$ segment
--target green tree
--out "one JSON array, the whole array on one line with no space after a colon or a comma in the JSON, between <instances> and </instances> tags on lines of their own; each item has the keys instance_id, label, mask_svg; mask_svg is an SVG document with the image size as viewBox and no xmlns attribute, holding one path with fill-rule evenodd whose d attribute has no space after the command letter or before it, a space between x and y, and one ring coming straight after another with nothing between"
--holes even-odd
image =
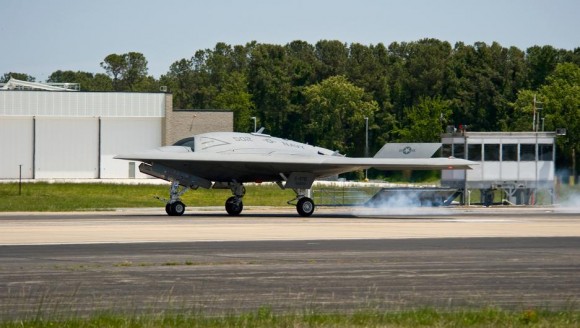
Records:
<instances>
[{"instance_id":1,"label":"green tree","mask_svg":"<svg viewBox=\"0 0 580 328\"><path fill-rule=\"evenodd\" d=\"M317 60L317 69L318 75L317 80L321 81L332 76L345 75L346 73L348 62L349 52L347 44L336 40L321 40L315 44L315 52Z\"/></svg>"},{"instance_id":2,"label":"green tree","mask_svg":"<svg viewBox=\"0 0 580 328\"><path fill-rule=\"evenodd\" d=\"M449 101L443 100L439 96L434 98L428 97L421 97L417 105L405 108L405 115L406 119L402 128L396 129L399 136L398 140L401 142L439 142L441 139L441 135L452 114Z\"/></svg>"},{"instance_id":3,"label":"green tree","mask_svg":"<svg viewBox=\"0 0 580 328\"><path fill-rule=\"evenodd\" d=\"M116 92L121 90L120 82L123 73L126 69L127 63L124 55L111 54L105 57L104 61L100 63L101 66L112 79L113 83L113 87Z\"/></svg>"},{"instance_id":4,"label":"green tree","mask_svg":"<svg viewBox=\"0 0 580 328\"><path fill-rule=\"evenodd\" d=\"M580 156L580 66L572 63L563 63L557 65L553 73L547 79L545 85L541 87L539 91L544 98L545 122L547 130L553 131L557 128L566 128L567 132L566 136L558 138L557 141L565 161L571 162L573 152L576 157ZM580 161L575 159L576 165L580 165ZM577 166L576 171L579 171Z\"/></svg>"},{"instance_id":5,"label":"green tree","mask_svg":"<svg viewBox=\"0 0 580 328\"><path fill-rule=\"evenodd\" d=\"M567 132L566 136L558 137L557 139L558 149L557 153L560 161L571 161L572 150L574 150L577 157L580 153L580 66L572 63L563 63L557 65L552 73L547 76L545 84L540 87L537 91L529 90L521 90L518 94L518 98L512 105L517 118L512 121L511 130L528 131L532 129L533 111L533 98L535 94L538 102L540 100L542 109L540 120L544 119L544 127L546 131L553 131L558 128L565 128ZM575 162L579 164L580 160Z\"/></svg>"},{"instance_id":6,"label":"green tree","mask_svg":"<svg viewBox=\"0 0 580 328\"><path fill-rule=\"evenodd\" d=\"M288 63L285 49L281 46L264 44L257 44L251 51L248 72L248 77L249 91L252 95L255 106L256 115L261 123L271 135L288 136L290 135L287 124L290 110L290 96L292 88L291 82L288 72Z\"/></svg>"},{"instance_id":7,"label":"green tree","mask_svg":"<svg viewBox=\"0 0 580 328\"><path fill-rule=\"evenodd\" d=\"M561 52L549 45L545 46L535 46L531 47L526 50L526 58L529 69L529 73L530 87L535 90L545 83L545 79L551 74L560 60Z\"/></svg>"},{"instance_id":8,"label":"green tree","mask_svg":"<svg viewBox=\"0 0 580 328\"><path fill-rule=\"evenodd\" d=\"M284 125L284 136L291 139L300 140L304 140L305 136L303 128L303 113L305 106L304 88L317 82L317 74L316 70L317 64L317 60L314 47L305 41L294 41L284 46L287 55L286 67L290 85L289 104L286 115L287 121Z\"/></svg>"},{"instance_id":9,"label":"green tree","mask_svg":"<svg viewBox=\"0 0 580 328\"><path fill-rule=\"evenodd\" d=\"M182 59L175 62L171 65L168 73L160 77L160 84L168 87L168 91L173 94L173 107L179 109L193 108L193 91L195 87L194 78L194 74L192 66L192 61L187 59Z\"/></svg>"},{"instance_id":10,"label":"green tree","mask_svg":"<svg viewBox=\"0 0 580 328\"><path fill-rule=\"evenodd\" d=\"M148 62L143 54L135 52L130 52L124 55L126 63L125 70L123 73L123 83L126 90L131 91L157 91L155 90L151 90L152 86L156 84L152 79L147 76L148 70L147 66Z\"/></svg>"},{"instance_id":11,"label":"green tree","mask_svg":"<svg viewBox=\"0 0 580 328\"><path fill-rule=\"evenodd\" d=\"M517 99L510 104L513 109L513 114L509 121L507 131L533 131L534 115L534 97L536 97L536 101L540 103L544 103L544 97L536 91L525 89L519 91L517 94Z\"/></svg>"},{"instance_id":12,"label":"green tree","mask_svg":"<svg viewBox=\"0 0 580 328\"><path fill-rule=\"evenodd\" d=\"M473 46L467 46L462 43L456 44L453 57L449 66L448 86L446 94L446 99L452 100L453 118L455 125L462 124L468 124L471 130L480 131L495 131L506 128L509 119L511 115L509 103L516 99L518 89L525 85L526 68L524 62L523 53L516 48L504 48L495 42L490 46L482 42L478 42Z\"/></svg>"},{"instance_id":13,"label":"green tree","mask_svg":"<svg viewBox=\"0 0 580 328\"><path fill-rule=\"evenodd\" d=\"M116 54L109 54L100 65L112 79L113 87L115 91L155 91L157 85L153 78L147 76L148 69L147 66L148 63L143 54L136 52L130 52L122 55Z\"/></svg>"},{"instance_id":14,"label":"green tree","mask_svg":"<svg viewBox=\"0 0 580 328\"><path fill-rule=\"evenodd\" d=\"M305 88L306 105L305 112L305 129L308 142L351 155L363 156L365 132L365 117L368 117L371 124L378 107L376 101L368 99L363 89L355 86L343 76L333 76L317 84Z\"/></svg>"},{"instance_id":15,"label":"green tree","mask_svg":"<svg viewBox=\"0 0 580 328\"><path fill-rule=\"evenodd\" d=\"M392 139L393 132L396 122L390 97L390 81L392 74L391 69L391 59L389 56L387 48L382 44L366 46L358 43L352 43L349 48L349 57L346 71L348 80L358 87L364 89L365 93L377 102L379 108L375 114L373 120L369 122L369 148L372 153L376 152L383 144Z\"/></svg>"},{"instance_id":16,"label":"green tree","mask_svg":"<svg viewBox=\"0 0 580 328\"><path fill-rule=\"evenodd\" d=\"M106 75L101 73L93 74L88 72L76 71L63 71L59 70L54 72L48 77L47 82L56 83L80 83L80 91L113 91L112 80Z\"/></svg>"},{"instance_id":17,"label":"green tree","mask_svg":"<svg viewBox=\"0 0 580 328\"><path fill-rule=\"evenodd\" d=\"M251 113L254 108L254 106L251 100L251 96L247 91L247 82L245 76L238 72L234 72L227 76L227 81L223 84L221 92L216 96L213 103L213 107L217 109L226 109L233 110L234 114L234 131L245 132L250 131L250 121Z\"/></svg>"}]
</instances>

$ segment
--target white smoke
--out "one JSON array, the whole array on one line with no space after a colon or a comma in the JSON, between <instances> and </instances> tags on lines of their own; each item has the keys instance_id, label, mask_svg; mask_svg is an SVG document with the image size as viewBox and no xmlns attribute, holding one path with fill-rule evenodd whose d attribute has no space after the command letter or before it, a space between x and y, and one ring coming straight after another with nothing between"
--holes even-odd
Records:
<instances>
[{"instance_id":1,"label":"white smoke","mask_svg":"<svg viewBox=\"0 0 580 328\"><path fill-rule=\"evenodd\" d=\"M421 192L409 190L407 191L395 192L388 194L390 196L376 197L368 202L366 207L354 209L353 214L357 216L423 216L442 215L449 214L450 210L444 206L440 206L440 202L435 203L431 200L421 198Z\"/></svg>"},{"instance_id":2,"label":"white smoke","mask_svg":"<svg viewBox=\"0 0 580 328\"><path fill-rule=\"evenodd\" d=\"M571 212L580 213L580 191L570 188L570 189L560 194L556 202L555 207L558 209L563 209L567 211L567 212Z\"/></svg>"}]
</instances>

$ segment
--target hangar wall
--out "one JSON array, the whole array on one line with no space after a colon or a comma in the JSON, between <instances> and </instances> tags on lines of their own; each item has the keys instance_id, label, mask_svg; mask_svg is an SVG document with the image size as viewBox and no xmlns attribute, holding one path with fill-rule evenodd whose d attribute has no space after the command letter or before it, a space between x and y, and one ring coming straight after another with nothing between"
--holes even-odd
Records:
<instances>
[{"instance_id":1,"label":"hangar wall","mask_svg":"<svg viewBox=\"0 0 580 328\"><path fill-rule=\"evenodd\" d=\"M233 130L233 112L224 110L172 110L172 94L160 93L75 92L59 91L27 91L1 90L0 95L0 179L17 179L22 164L22 178L29 179L80 178L86 179L141 178L150 177L139 172L137 163L113 159L117 154L130 153L171 144L182 138L205 132Z\"/></svg>"},{"instance_id":2,"label":"hangar wall","mask_svg":"<svg viewBox=\"0 0 580 328\"><path fill-rule=\"evenodd\" d=\"M136 169L137 164L122 160L113 159L113 157L122 153L133 152L159 147L162 137L162 118L101 118L101 174L100 178L140 178L149 177L141 173Z\"/></svg>"},{"instance_id":3,"label":"hangar wall","mask_svg":"<svg viewBox=\"0 0 580 328\"><path fill-rule=\"evenodd\" d=\"M43 117L36 119L35 142L34 148L35 154L35 178L43 179L56 178L98 178L98 122L95 118L73 117Z\"/></svg>"},{"instance_id":4,"label":"hangar wall","mask_svg":"<svg viewBox=\"0 0 580 328\"><path fill-rule=\"evenodd\" d=\"M22 165L22 178L29 179L33 179L33 151L32 147L33 141L33 120L29 117L11 116L0 117L0 178L9 179L15 179L19 177L19 173L20 165Z\"/></svg>"},{"instance_id":5,"label":"hangar wall","mask_svg":"<svg viewBox=\"0 0 580 328\"><path fill-rule=\"evenodd\" d=\"M166 99L171 98L171 94L153 93L130 93L30 91L0 91L0 179L17 179L19 175L19 168L22 164L22 177L26 179L79 178L89 179L98 178L143 178L147 176L137 171L135 163L112 159L116 155L161 146L166 103Z\"/></svg>"}]
</instances>

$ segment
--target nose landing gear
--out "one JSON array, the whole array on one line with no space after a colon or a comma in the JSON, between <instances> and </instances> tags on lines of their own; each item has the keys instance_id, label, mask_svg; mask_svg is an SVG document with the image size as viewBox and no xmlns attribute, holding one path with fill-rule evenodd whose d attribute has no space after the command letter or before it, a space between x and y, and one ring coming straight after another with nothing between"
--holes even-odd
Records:
<instances>
[{"instance_id":1,"label":"nose landing gear","mask_svg":"<svg viewBox=\"0 0 580 328\"><path fill-rule=\"evenodd\" d=\"M166 213L170 216L181 216L185 211L185 205L180 198L184 193L190 189L189 187L185 187L179 190L179 181L171 181L170 194L170 198L167 202L165 208Z\"/></svg>"}]
</instances>

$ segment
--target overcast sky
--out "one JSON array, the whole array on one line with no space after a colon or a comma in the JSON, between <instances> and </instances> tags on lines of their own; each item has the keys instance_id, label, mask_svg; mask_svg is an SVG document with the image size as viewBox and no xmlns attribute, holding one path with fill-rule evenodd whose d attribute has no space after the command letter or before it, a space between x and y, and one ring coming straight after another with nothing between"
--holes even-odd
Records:
<instances>
[{"instance_id":1,"label":"overcast sky","mask_svg":"<svg viewBox=\"0 0 580 328\"><path fill-rule=\"evenodd\" d=\"M9 72L25 73L36 77L36 81L45 81L51 73L57 70L87 71L93 73L105 73L99 64L110 53L122 54L133 51L142 53L148 60L149 73L157 78L166 73L172 63L183 58L190 58L196 50L213 48L218 41L232 45L243 44L255 40L261 43L285 44L294 40L303 40L313 44L323 39L369 44L416 41L423 38L435 38L453 43L460 41L469 44L479 41L490 43L497 40L504 47L515 46L523 50L534 45L551 45L557 48L572 49L580 47L580 0L574 0L355 0L289 0L285 1L267 0L163 0L0 0L0 75Z\"/></svg>"}]
</instances>

